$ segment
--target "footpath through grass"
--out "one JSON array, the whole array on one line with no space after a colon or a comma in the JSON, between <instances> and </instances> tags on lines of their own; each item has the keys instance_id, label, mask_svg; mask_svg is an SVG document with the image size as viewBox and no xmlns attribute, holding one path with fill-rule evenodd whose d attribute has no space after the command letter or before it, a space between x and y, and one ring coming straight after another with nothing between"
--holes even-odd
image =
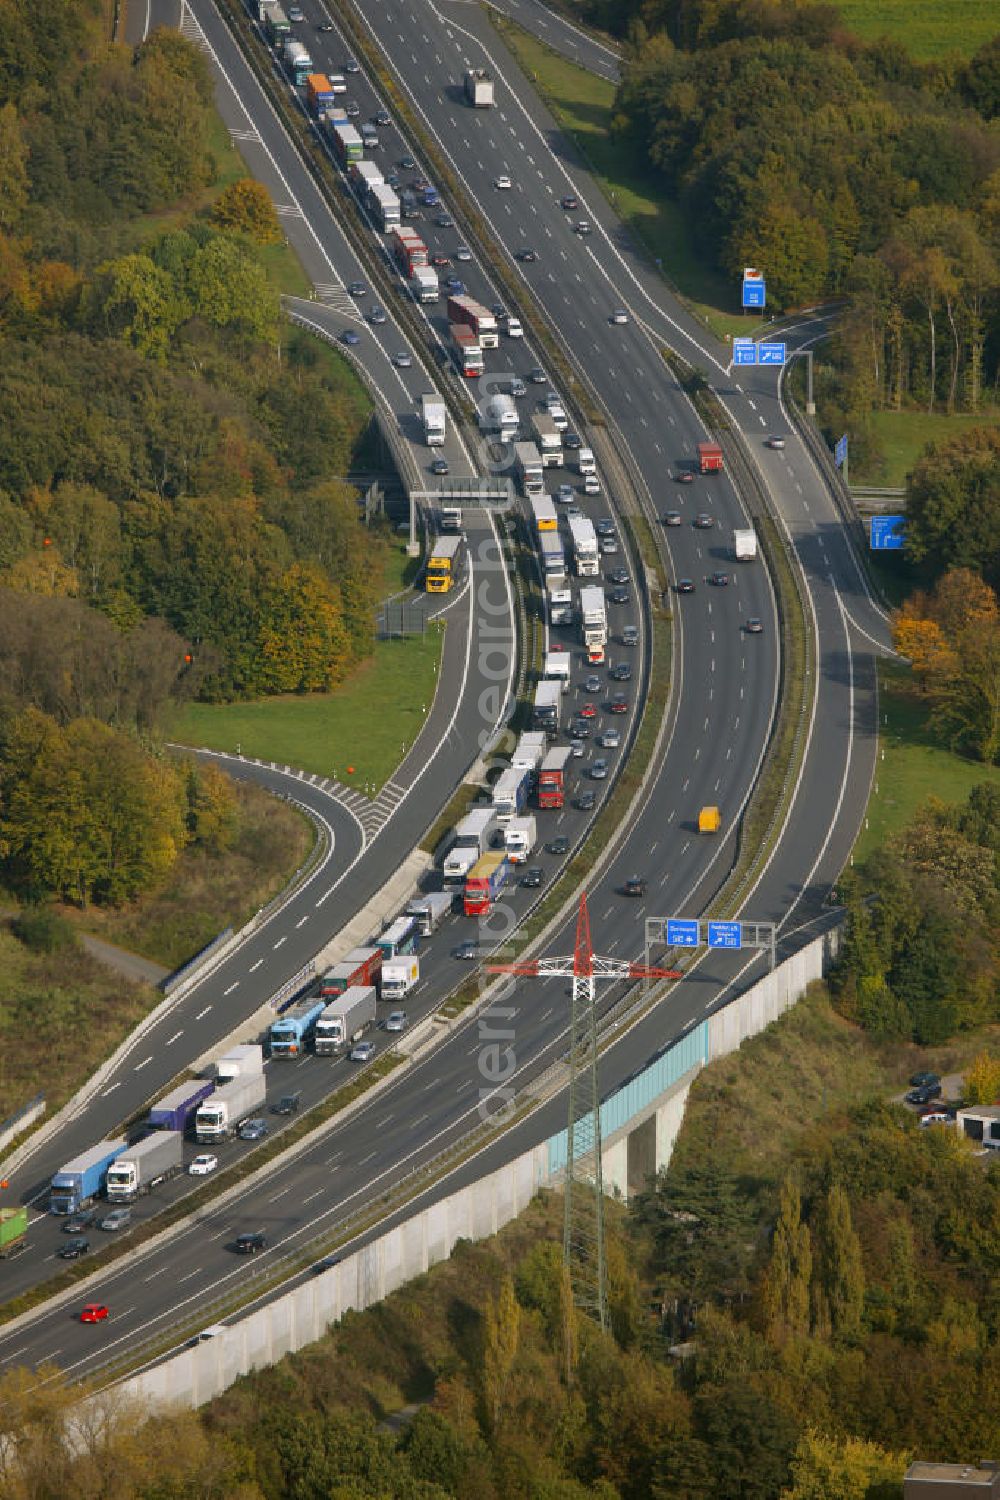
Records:
<instances>
[{"instance_id":1,"label":"footpath through grass","mask_svg":"<svg viewBox=\"0 0 1000 1500\"><path fill-rule=\"evenodd\" d=\"M186 745L238 753L337 778L375 796L414 742L433 701L443 639L440 629L432 625L423 637L376 642L373 657L337 692L323 695L283 696L254 702L217 705L195 703L185 706L170 726L170 737Z\"/></svg>"},{"instance_id":2,"label":"footpath through grass","mask_svg":"<svg viewBox=\"0 0 1000 1500\"><path fill-rule=\"evenodd\" d=\"M717 335L752 333L735 304L736 291L696 251L683 210L664 195L654 176L638 156L634 142L610 131L616 86L570 62L507 19L491 11L491 17L528 77L535 85L561 127L569 133L590 166L617 216L638 236L682 296L704 317Z\"/></svg>"},{"instance_id":3,"label":"footpath through grass","mask_svg":"<svg viewBox=\"0 0 1000 1500\"><path fill-rule=\"evenodd\" d=\"M930 704L914 683L910 670L899 663L880 664L880 747L873 793L867 811L867 816L853 854L860 861L908 823L922 803L932 796L949 803L963 802L973 786L984 781L1000 783L1000 769L958 755L946 748L929 726Z\"/></svg>"},{"instance_id":4,"label":"footpath through grass","mask_svg":"<svg viewBox=\"0 0 1000 1500\"><path fill-rule=\"evenodd\" d=\"M848 28L868 42L886 34L901 43L914 58L924 62L957 53L968 59L1000 29L996 0L837 0L837 8Z\"/></svg>"}]
</instances>

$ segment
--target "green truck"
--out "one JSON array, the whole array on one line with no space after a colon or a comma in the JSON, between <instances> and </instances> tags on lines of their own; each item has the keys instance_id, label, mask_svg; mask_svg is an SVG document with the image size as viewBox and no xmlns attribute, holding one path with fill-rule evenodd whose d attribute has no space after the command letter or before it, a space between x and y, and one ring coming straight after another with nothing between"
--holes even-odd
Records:
<instances>
[{"instance_id":1,"label":"green truck","mask_svg":"<svg viewBox=\"0 0 1000 1500\"><path fill-rule=\"evenodd\" d=\"M18 1208L0 1208L0 1258L7 1258L16 1254L25 1246L27 1240L28 1218L27 1208L23 1206Z\"/></svg>"}]
</instances>

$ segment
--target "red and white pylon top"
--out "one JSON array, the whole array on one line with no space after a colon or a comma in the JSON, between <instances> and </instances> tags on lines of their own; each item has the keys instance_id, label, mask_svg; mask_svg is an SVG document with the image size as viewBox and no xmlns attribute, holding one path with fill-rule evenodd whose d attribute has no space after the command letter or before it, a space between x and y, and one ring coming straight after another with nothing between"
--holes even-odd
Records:
<instances>
[{"instance_id":1,"label":"red and white pylon top","mask_svg":"<svg viewBox=\"0 0 1000 1500\"><path fill-rule=\"evenodd\" d=\"M670 978L677 979L682 977L682 972L637 964L624 960L594 955L592 943L586 893L582 891L579 902L574 952L572 956L545 958L510 964L490 964L486 966L488 973L509 973L531 977L565 976L580 979Z\"/></svg>"}]
</instances>

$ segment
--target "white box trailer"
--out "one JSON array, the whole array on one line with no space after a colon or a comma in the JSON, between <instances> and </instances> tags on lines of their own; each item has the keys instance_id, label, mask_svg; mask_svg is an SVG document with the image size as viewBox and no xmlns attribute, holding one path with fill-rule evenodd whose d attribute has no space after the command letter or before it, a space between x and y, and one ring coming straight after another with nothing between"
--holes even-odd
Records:
<instances>
[{"instance_id":1,"label":"white box trailer","mask_svg":"<svg viewBox=\"0 0 1000 1500\"><path fill-rule=\"evenodd\" d=\"M754 528L734 529L734 556L737 561L742 562L756 560L758 548L756 534Z\"/></svg>"},{"instance_id":2,"label":"white box trailer","mask_svg":"<svg viewBox=\"0 0 1000 1500\"><path fill-rule=\"evenodd\" d=\"M383 1002L401 999L412 990L419 981L420 975L420 961L416 955L395 956L383 964L381 976L381 998Z\"/></svg>"},{"instance_id":3,"label":"white box trailer","mask_svg":"<svg viewBox=\"0 0 1000 1500\"><path fill-rule=\"evenodd\" d=\"M393 189L385 182L373 185L368 194L370 207L384 232L391 227L401 223L400 201Z\"/></svg>"},{"instance_id":4,"label":"white box trailer","mask_svg":"<svg viewBox=\"0 0 1000 1500\"><path fill-rule=\"evenodd\" d=\"M454 909L454 893L450 891L436 891L414 898L406 908L406 914L415 917L419 925L422 936L430 936Z\"/></svg>"},{"instance_id":5,"label":"white box trailer","mask_svg":"<svg viewBox=\"0 0 1000 1500\"><path fill-rule=\"evenodd\" d=\"M536 821L533 815L528 814L512 819L505 828L505 843L508 856L514 864L524 863L534 847L537 837Z\"/></svg>"},{"instance_id":6,"label":"white box trailer","mask_svg":"<svg viewBox=\"0 0 1000 1500\"><path fill-rule=\"evenodd\" d=\"M466 70L464 77L464 87L466 98L471 105L476 108L488 108L494 105L494 86L492 76L486 69L480 68Z\"/></svg>"},{"instance_id":7,"label":"white box trailer","mask_svg":"<svg viewBox=\"0 0 1000 1500\"><path fill-rule=\"evenodd\" d=\"M593 522L587 516L570 517L569 526L577 574L582 577L598 576L600 566L597 537Z\"/></svg>"},{"instance_id":8,"label":"white box trailer","mask_svg":"<svg viewBox=\"0 0 1000 1500\"><path fill-rule=\"evenodd\" d=\"M444 401L434 395L424 394L421 398L421 413L425 442L429 447L444 444L446 432L446 406Z\"/></svg>"},{"instance_id":9,"label":"white box trailer","mask_svg":"<svg viewBox=\"0 0 1000 1500\"><path fill-rule=\"evenodd\" d=\"M335 1055L357 1040L375 1020L377 995L374 986L351 986L326 1007L317 1021L314 1037L315 1054L322 1056Z\"/></svg>"},{"instance_id":10,"label":"white box trailer","mask_svg":"<svg viewBox=\"0 0 1000 1500\"><path fill-rule=\"evenodd\" d=\"M433 303L439 301L440 291L437 273L431 266L415 267L409 282L409 288L414 301L421 303Z\"/></svg>"},{"instance_id":11,"label":"white box trailer","mask_svg":"<svg viewBox=\"0 0 1000 1500\"><path fill-rule=\"evenodd\" d=\"M548 749L546 737L541 731L529 731L522 734L519 738L511 758L511 768L536 772Z\"/></svg>"},{"instance_id":12,"label":"white box trailer","mask_svg":"<svg viewBox=\"0 0 1000 1500\"><path fill-rule=\"evenodd\" d=\"M550 653L544 657L543 674L544 679L558 681L564 694L569 690L571 680L570 663L567 653Z\"/></svg>"}]
</instances>

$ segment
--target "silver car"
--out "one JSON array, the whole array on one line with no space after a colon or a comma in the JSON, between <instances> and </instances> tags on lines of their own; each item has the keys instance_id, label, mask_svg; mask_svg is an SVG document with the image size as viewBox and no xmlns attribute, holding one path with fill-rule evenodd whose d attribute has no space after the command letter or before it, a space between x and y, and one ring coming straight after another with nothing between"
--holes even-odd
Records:
<instances>
[{"instance_id":1,"label":"silver car","mask_svg":"<svg viewBox=\"0 0 1000 1500\"><path fill-rule=\"evenodd\" d=\"M590 769L590 774L592 779L606 779L608 772L608 768L606 759L600 758L594 761Z\"/></svg>"},{"instance_id":2,"label":"silver car","mask_svg":"<svg viewBox=\"0 0 1000 1500\"><path fill-rule=\"evenodd\" d=\"M391 1013L385 1021L385 1030L388 1032L398 1033L403 1031L407 1028L408 1020L407 1013L402 1010L398 1010Z\"/></svg>"}]
</instances>

